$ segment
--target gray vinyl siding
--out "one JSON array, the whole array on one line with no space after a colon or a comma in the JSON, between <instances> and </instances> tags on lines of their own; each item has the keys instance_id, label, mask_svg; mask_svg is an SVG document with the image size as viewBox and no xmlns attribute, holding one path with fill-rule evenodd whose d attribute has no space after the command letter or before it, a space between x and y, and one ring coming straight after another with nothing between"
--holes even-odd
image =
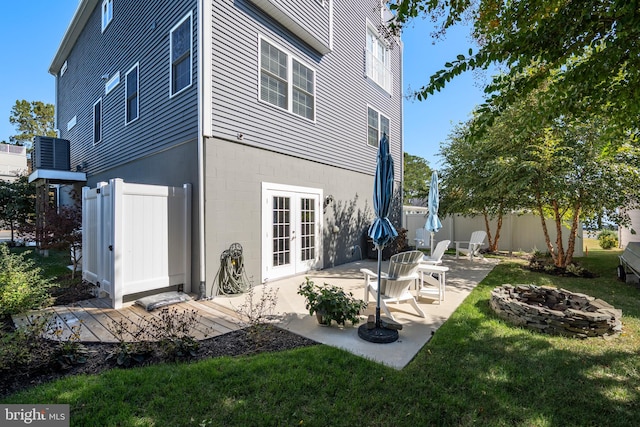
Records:
<instances>
[{"instance_id":1,"label":"gray vinyl siding","mask_svg":"<svg viewBox=\"0 0 640 427\"><path fill-rule=\"evenodd\" d=\"M196 139L198 134L197 93L198 16L197 0L171 0L140 2L115 1L113 3L113 20L105 30L101 33L101 1L95 8L67 58L68 67L63 76L57 77L57 122L62 138L71 139L71 168L86 161L88 175L101 175L116 166L149 156L190 140ZM182 93L170 98L169 66L169 33L172 27L191 11L192 12L193 38L192 60L193 64L192 85ZM139 63L139 119L125 125L125 74L135 63ZM101 96L103 104L102 142L93 145L93 105ZM107 94L101 76L108 73L111 78L116 72L120 72L120 83ZM75 115L77 123L71 130L67 130L67 124Z\"/></svg>"},{"instance_id":2,"label":"gray vinyl siding","mask_svg":"<svg viewBox=\"0 0 640 427\"><path fill-rule=\"evenodd\" d=\"M401 46L395 44L391 50L391 65L394 78L391 96L366 77L365 57L367 18L375 26L380 24L379 0L355 1L334 1L334 50L321 56L247 0L227 0L216 3L212 18L212 136L353 171L374 174L377 150L367 144L367 105L371 106L389 118L391 151L396 163L396 179L400 180L402 164L402 120ZM259 100L259 36L263 36L313 68L316 74L316 112L315 123ZM302 11L292 5L299 2L280 0L281 6L291 5L291 15L299 18Z\"/></svg>"}]
</instances>

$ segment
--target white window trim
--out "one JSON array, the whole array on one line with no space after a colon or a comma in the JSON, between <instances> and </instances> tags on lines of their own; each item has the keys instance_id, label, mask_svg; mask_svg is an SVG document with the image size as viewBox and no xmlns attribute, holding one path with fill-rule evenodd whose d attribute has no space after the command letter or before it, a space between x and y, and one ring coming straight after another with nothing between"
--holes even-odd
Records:
<instances>
[{"instance_id":1,"label":"white window trim","mask_svg":"<svg viewBox=\"0 0 640 427\"><path fill-rule=\"evenodd\" d=\"M92 129L92 140L94 145L99 144L103 139L103 111L102 96L93 104L92 111L93 122ZM97 104L100 104L100 137L97 141L95 140L96 126L95 108Z\"/></svg>"},{"instance_id":2,"label":"white window trim","mask_svg":"<svg viewBox=\"0 0 640 427\"><path fill-rule=\"evenodd\" d=\"M257 98L259 102L282 111L285 111L294 116L313 123L316 123L317 108L317 86L316 82L317 78L317 73L316 69L308 64L307 62L292 54L289 50L274 42L270 39L259 34L257 47L258 57L258 74L257 72L258 85ZM262 100L261 95L261 43L263 40L284 52L287 56L287 78L288 104L286 109ZM292 82L293 78L293 72L292 61L293 59L313 71L313 84L314 88L313 99L313 120L293 112Z\"/></svg>"},{"instance_id":3,"label":"white window trim","mask_svg":"<svg viewBox=\"0 0 640 427\"><path fill-rule=\"evenodd\" d=\"M60 72L60 77L62 77L64 75L68 68L68 64L66 60L65 61L62 66Z\"/></svg>"},{"instance_id":4,"label":"white window trim","mask_svg":"<svg viewBox=\"0 0 640 427\"><path fill-rule=\"evenodd\" d=\"M389 122L389 134L390 132L391 122L389 117L376 108L371 105L367 104L366 119L366 126L367 130L366 137L366 145L373 149L378 149L379 142L382 137L382 122L381 117L385 117ZM370 109L376 112L378 116L378 137L377 139L378 145L374 146L369 143L368 134L369 125L368 122L368 115L369 109Z\"/></svg>"},{"instance_id":5,"label":"white window trim","mask_svg":"<svg viewBox=\"0 0 640 427\"><path fill-rule=\"evenodd\" d=\"M365 53L365 64L366 76L384 90L391 95L392 93L393 74L390 69L391 56L390 55L390 49L388 45L381 36L375 26L367 19L366 28ZM370 31L385 48L385 58L386 64L382 64L384 72L383 82L377 81L374 71L375 68L372 65L373 61L379 62L378 58L372 57L367 47L368 39L368 34Z\"/></svg>"},{"instance_id":6,"label":"white window trim","mask_svg":"<svg viewBox=\"0 0 640 427\"><path fill-rule=\"evenodd\" d=\"M125 117L125 126L134 122L139 119L140 115L140 75L139 62L135 63L125 74L125 89L124 93L125 105L124 111ZM128 92L127 90L128 80L128 75L135 70L136 68L138 74L137 79L137 95L136 99L137 107L136 112L137 110L137 115L133 120L127 121Z\"/></svg>"},{"instance_id":7,"label":"white window trim","mask_svg":"<svg viewBox=\"0 0 640 427\"><path fill-rule=\"evenodd\" d=\"M272 241L264 235L264 230L269 230L272 219L273 211L265 209L265 203L270 192L280 192L310 194L317 195L319 199L319 213L318 236L324 236L324 231L322 217L322 205L324 198L324 190L320 188L305 187L292 185L266 182L261 182L261 196L263 202L261 204L261 221L262 225L261 230L262 237L261 264L261 283L266 283L275 278L270 276L268 269L270 262L271 247ZM324 265L323 255L324 251L323 247L322 238L319 238L318 243L317 267ZM279 276L275 279L284 277Z\"/></svg>"},{"instance_id":8,"label":"white window trim","mask_svg":"<svg viewBox=\"0 0 640 427\"><path fill-rule=\"evenodd\" d=\"M194 12L190 11L170 30L169 35L169 97L171 98L176 96L183 92L193 85L193 13ZM190 63L189 84L175 93L172 93L173 83L173 70L172 51L173 47L172 42L172 36L173 32L179 28L187 19L190 19L190 59L191 57Z\"/></svg>"},{"instance_id":9,"label":"white window trim","mask_svg":"<svg viewBox=\"0 0 640 427\"><path fill-rule=\"evenodd\" d=\"M103 0L101 7L102 17L102 27L101 31L104 32L109 25L113 19L113 0ZM105 17L105 12L107 13Z\"/></svg>"},{"instance_id":10,"label":"white window trim","mask_svg":"<svg viewBox=\"0 0 640 427\"><path fill-rule=\"evenodd\" d=\"M114 89L117 87L120 82L120 73L118 70L105 84L105 95L109 93Z\"/></svg>"}]
</instances>

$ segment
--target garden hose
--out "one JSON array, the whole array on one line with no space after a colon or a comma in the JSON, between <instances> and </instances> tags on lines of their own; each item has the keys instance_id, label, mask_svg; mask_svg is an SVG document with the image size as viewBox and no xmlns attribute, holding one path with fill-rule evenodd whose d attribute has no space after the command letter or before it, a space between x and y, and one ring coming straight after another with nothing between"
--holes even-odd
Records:
<instances>
[{"instance_id":1,"label":"garden hose","mask_svg":"<svg viewBox=\"0 0 640 427\"><path fill-rule=\"evenodd\" d=\"M238 243L233 243L228 250L223 251L220 258L220 267L216 276L219 285L217 291L218 295L231 295L240 294L248 291L250 284L245 270L242 246Z\"/></svg>"}]
</instances>

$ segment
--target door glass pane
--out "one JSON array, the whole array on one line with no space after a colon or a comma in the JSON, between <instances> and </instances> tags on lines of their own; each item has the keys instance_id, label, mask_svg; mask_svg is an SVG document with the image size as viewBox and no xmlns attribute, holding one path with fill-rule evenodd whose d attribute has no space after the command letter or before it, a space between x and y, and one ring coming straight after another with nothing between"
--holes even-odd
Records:
<instances>
[{"instance_id":1,"label":"door glass pane","mask_svg":"<svg viewBox=\"0 0 640 427\"><path fill-rule=\"evenodd\" d=\"M305 261L315 259L315 243L314 239L315 235L315 206L314 199L308 198L302 198L300 201L300 228L301 232L300 241L300 256L302 261Z\"/></svg>"},{"instance_id":2,"label":"door glass pane","mask_svg":"<svg viewBox=\"0 0 640 427\"><path fill-rule=\"evenodd\" d=\"M278 266L285 265L290 263L290 240L289 232L290 228L289 219L289 198L283 197L273 197L273 204L273 266Z\"/></svg>"}]
</instances>

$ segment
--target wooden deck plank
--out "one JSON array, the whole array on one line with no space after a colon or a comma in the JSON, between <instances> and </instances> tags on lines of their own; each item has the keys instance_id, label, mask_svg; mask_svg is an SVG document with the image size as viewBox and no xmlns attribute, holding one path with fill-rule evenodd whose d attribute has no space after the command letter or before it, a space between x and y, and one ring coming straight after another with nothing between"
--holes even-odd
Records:
<instances>
[{"instance_id":1,"label":"wooden deck plank","mask_svg":"<svg viewBox=\"0 0 640 427\"><path fill-rule=\"evenodd\" d=\"M239 319L239 314L234 310L224 305L218 303L214 300L202 300L197 302L212 308L221 313L223 313L231 319Z\"/></svg>"},{"instance_id":2,"label":"wooden deck plank","mask_svg":"<svg viewBox=\"0 0 640 427\"><path fill-rule=\"evenodd\" d=\"M25 328L29 326L37 316L49 316L48 324L44 328L43 333L43 337L53 340L68 340L73 333L71 329L67 324L64 318L61 318L54 308L55 307L49 307L44 309L36 311L32 311L22 316L17 316L13 318L15 324L17 328Z\"/></svg>"},{"instance_id":3,"label":"wooden deck plank","mask_svg":"<svg viewBox=\"0 0 640 427\"><path fill-rule=\"evenodd\" d=\"M159 310L148 312L141 307L133 304L128 304L120 310L111 309L111 301L107 298L95 298L81 301L70 305L50 307L42 310L34 311L18 316L12 316L17 327L24 327L30 323L30 316L42 316L51 315L53 321L58 323L62 331L61 337L47 337L53 339L70 339L73 326L80 325L80 340L86 342L119 342L113 332L115 323L124 322L127 329L124 339L128 341L136 340L131 332L135 332L140 324L144 329L144 323L149 319L159 319L161 314ZM236 312L211 301L198 301L192 300L167 307L176 310L180 313L195 311L197 315L197 322L192 329L192 333L195 339L202 340L240 329L244 326Z\"/></svg>"},{"instance_id":4,"label":"wooden deck plank","mask_svg":"<svg viewBox=\"0 0 640 427\"><path fill-rule=\"evenodd\" d=\"M139 319L132 319L120 310L110 308L109 303L104 299L92 299L87 302L96 309L94 317L96 317L105 328L114 334L114 340L111 342L118 342L120 341L119 337L115 336L115 330L121 322L125 325L126 331L121 338L126 341L133 341L137 338L131 333L137 331L137 326L136 321Z\"/></svg>"},{"instance_id":5,"label":"wooden deck plank","mask_svg":"<svg viewBox=\"0 0 640 427\"><path fill-rule=\"evenodd\" d=\"M224 332L231 332L242 328L242 323L237 316L235 317L230 316L223 312L217 309L220 305L213 305L208 301L190 301L186 303L191 305L201 311L207 313L207 317L217 324L216 330L220 330Z\"/></svg>"},{"instance_id":6,"label":"wooden deck plank","mask_svg":"<svg viewBox=\"0 0 640 427\"><path fill-rule=\"evenodd\" d=\"M26 313L18 315L13 315L12 318L15 326L19 328L29 326L32 322L32 317L34 318L38 316L45 316L49 313L53 312L53 308L46 308L41 310L30 311Z\"/></svg>"},{"instance_id":7,"label":"wooden deck plank","mask_svg":"<svg viewBox=\"0 0 640 427\"><path fill-rule=\"evenodd\" d=\"M95 342L100 340L90 329L85 326L85 321L81 319L81 314L82 310L78 308L66 306L54 306L53 308L58 315L58 316L68 327L72 334L77 334L77 340L89 342ZM71 334L63 339L68 340L69 340L72 335ZM63 340L62 336L58 338Z\"/></svg>"},{"instance_id":8,"label":"wooden deck plank","mask_svg":"<svg viewBox=\"0 0 640 427\"><path fill-rule=\"evenodd\" d=\"M101 311L86 301L77 302L72 308L75 316L83 322L82 328L91 332L95 337L95 341L104 342L115 342L117 341L115 337L100 321L104 316Z\"/></svg>"},{"instance_id":9,"label":"wooden deck plank","mask_svg":"<svg viewBox=\"0 0 640 427\"><path fill-rule=\"evenodd\" d=\"M213 331L206 325L199 322L192 328L192 332L195 339L201 340L212 336ZM140 316L146 316L146 318L153 317L156 319L161 319L161 311L159 310L146 311L142 307L138 306L132 306L127 308L132 312ZM188 307L181 307L181 304L174 304L167 308L176 310L179 313L183 313L188 310Z\"/></svg>"}]
</instances>

